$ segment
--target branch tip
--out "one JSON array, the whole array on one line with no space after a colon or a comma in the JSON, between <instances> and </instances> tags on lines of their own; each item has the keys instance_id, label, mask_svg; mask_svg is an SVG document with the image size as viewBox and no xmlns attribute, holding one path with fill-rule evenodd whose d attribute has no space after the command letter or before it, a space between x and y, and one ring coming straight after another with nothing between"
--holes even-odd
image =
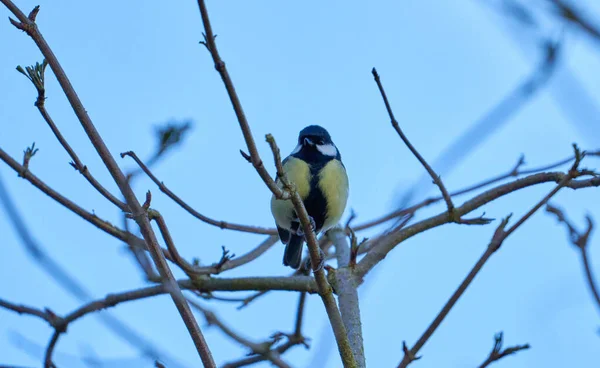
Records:
<instances>
[{"instance_id":1,"label":"branch tip","mask_svg":"<svg viewBox=\"0 0 600 368\"><path fill-rule=\"evenodd\" d=\"M494 335L494 344L492 350L487 358L478 368L484 368L488 366L492 363L501 359L509 355L514 354L519 351L529 349L530 345L528 344L512 346L502 350L503 342L503 332L500 332Z\"/></svg>"},{"instance_id":2,"label":"branch tip","mask_svg":"<svg viewBox=\"0 0 600 368\"><path fill-rule=\"evenodd\" d=\"M35 22L35 21L40 9L40 7L38 4L37 7L36 5L30 13L29 12L28 18L30 21Z\"/></svg>"},{"instance_id":3,"label":"branch tip","mask_svg":"<svg viewBox=\"0 0 600 368\"><path fill-rule=\"evenodd\" d=\"M142 206L142 209L146 211L148 211L148 210L150 207L152 196L150 191L149 189L146 193L146 196L145 201Z\"/></svg>"},{"instance_id":4,"label":"branch tip","mask_svg":"<svg viewBox=\"0 0 600 368\"><path fill-rule=\"evenodd\" d=\"M252 161L251 156L247 154L247 153L240 149L239 151L242 156L248 163L252 163Z\"/></svg>"},{"instance_id":5,"label":"branch tip","mask_svg":"<svg viewBox=\"0 0 600 368\"><path fill-rule=\"evenodd\" d=\"M135 155L133 151L128 151L120 153L120 157L123 158L126 156L133 157Z\"/></svg>"},{"instance_id":6,"label":"branch tip","mask_svg":"<svg viewBox=\"0 0 600 368\"><path fill-rule=\"evenodd\" d=\"M408 360L409 364L410 362L418 360L422 358L422 356L417 356L410 351L406 343L406 341L403 341L403 345L402 348L406 358Z\"/></svg>"},{"instance_id":7,"label":"branch tip","mask_svg":"<svg viewBox=\"0 0 600 368\"><path fill-rule=\"evenodd\" d=\"M9 16L9 20L12 25L18 29L23 31L26 32L26 28L22 23L17 21L10 17Z\"/></svg>"}]
</instances>

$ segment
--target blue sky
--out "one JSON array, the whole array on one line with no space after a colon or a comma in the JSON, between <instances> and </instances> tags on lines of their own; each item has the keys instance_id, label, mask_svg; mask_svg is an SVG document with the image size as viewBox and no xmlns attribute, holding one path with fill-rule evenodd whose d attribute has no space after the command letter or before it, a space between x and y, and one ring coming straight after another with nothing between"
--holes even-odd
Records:
<instances>
[{"instance_id":1,"label":"blue sky","mask_svg":"<svg viewBox=\"0 0 600 368\"><path fill-rule=\"evenodd\" d=\"M341 152L351 182L349 205L365 221L393 209L402 193L422 178L423 169L394 133L370 71L375 65L380 73L396 115L406 134L429 162L437 162L445 149L534 70L541 55L519 28L513 28L481 2L409 1L291 3L268 1L207 3L221 53L231 74L264 159L270 163L270 152L262 137L272 132L284 154L292 150L300 128L314 123L327 127ZM24 11L41 4L38 25L64 67L95 124L114 155L130 149L147 158L154 149L153 127L170 120L193 120L193 129L183 145L169 153L154 169L155 174L197 210L216 219L272 227L268 190L254 171L238 154L245 145L224 88L206 50L200 44L202 28L196 2L132 2L18 1ZM506 344L531 343L532 349L498 363L497 367L592 367L599 357L598 316L586 287L576 250L569 243L564 229L543 212L537 214L504 243L421 352L425 356L414 367L474 367L487 357L496 332L504 330ZM395 366L401 358L402 339L411 344L418 338L484 250L495 228L447 225L403 242L386 258L361 291L365 349L369 367ZM528 104L481 143L443 177L448 189L458 189L510 169L522 152L532 168L569 156L573 141L587 149L599 149L600 51L599 43L568 28L564 53L555 79ZM33 172L54 188L101 217L120 224L119 212L68 165L69 159L33 106L36 90L13 68L43 60L32 41L6 21L7 10L0 12L0 147L18 159L33 140L40 149L30 165ZM120 242L96 230L0 165L0 176L38 242L97 297L145 285L142 276ZM80 305L39 269L24 250L4 211L0 211L1 256L0 261L1 298L67 313ZM157 190L149 180L140 177L134 188L140 199L148 188L154 193L152 205L164 215L182 255L212 263L220 257L222 245L240 255L264 240L262 236L220 230L195 220ZM188 367L200 364L194 347L169 297L162 297L122 305L110 311ZM69 367L85 366L74 356L91 355L127 366L132 359L141 367L151 363L137 358L137 351L107 330L95 316L74 323L58 345L56 364ZM246 336L260 340L279 330L292 330L297 295L278 291L239 311L230 303L204 303ZM86 166L112 193L119 193L81 128L53 75L48 70L46 107ZM40 321L0 310L0 363L39 367L39 359L15 345L15 331L37 346L45 346L52 330ZM314 295L309 301L304 333L313 339L311 351L296 347L285 356L295 367L307 366L316 355L321 366L341 366L322 331L326 321L321 301ZM553 187L549 184L515 193L483 208L489 217L521 216ZM555 199L581 227L586 212L600 219L598 189L563 191ZM283 246L276 246L252 265L230 272L230 276L289 274L281 263ZM215 328L203 329L218 364L243 356L246 351ZM600 270L600 241L594 236L589 247L593 267ZM592 1L579 1L589 16L600 20L600 5ZM422 196L437 194L434 186L426 182L417 191ZM424 210L419 218L444 210L439 206ZM549 34L558 34L556 23L542 25ZM132 160L117 160L124 169L134 168ZM590 159L585 166L598 168L598 160Z\"/></svg>"}]
</instances>

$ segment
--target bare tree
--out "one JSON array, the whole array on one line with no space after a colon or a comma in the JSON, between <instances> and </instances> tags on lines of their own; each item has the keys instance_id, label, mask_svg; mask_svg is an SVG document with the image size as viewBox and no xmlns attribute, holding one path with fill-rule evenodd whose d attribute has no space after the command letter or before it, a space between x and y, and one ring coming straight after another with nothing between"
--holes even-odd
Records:
<instances>
[{"instance_id":1,"label":"bare tree","mask_svg":"<svg viewBox=\"0 0 600 368\"><path fill-rule=\"evenodd\" d=\"M451 296L414 344L398 343L404 354L398 357L398 367L404 367L421 358L419 353L488 261L529 218L544 206L567 227L572 241L580 251L588 285L598 306L600 302L587 249L593 223L589 217L587 231L579 232L561 211L547 203L563 188L578 190L600 186L600 180L595 171L581 167L585 158L600 155L599 151L583 151L574 144L572 156L540 168L524 169L523 157L507 172L457 191L449 191L440 177L403 131L393 112L393 102L388 99L381 76L374 67L372 73L393 129L422 166L439 191L439 195L356 225L353 217L343 226L338 226L319 239L314 233L302 199L284 173L280 152L274 137L267 133L265 140L273 155L268 159L262 158L233 81L219 52L206 4L203 0L198 1L204 33L203 41L227 92L246 145L241 154L276 198L292 202L306 235L312 269L301 269L286 277L251 275L243 277L222 277L225 272L248 265L269 250L278 241L276 229L234 223L213 219L196 210L164 184L152 171L151 166L166 150L182 141L189 124L172 124L159 131L156 154L144 161L133 151L121 153L120 157L132 159L140 168L127 174L120 167L90 118L63 68L35 22L40 8L36 7L27 15L10 0L0 0L12 15L10 22L30 37L44 56L44 60L30 67L16 69L28 78L37 91L35 106L72 161L71 165L97 191L123 214L123 228L115 225L86 210L45 183L28 167L38 151L34 144L26 149L20 162L0 148L0 159L19 176L85 221L126 244L148 280L147 287L107 295L94 301L76 279L58 266L32 239L4 188L0 185L0 197L23 241L42 266L82 302L80 307L65 315L58 315L51 310L0 299L0 307L22 314L33 316L47 323L54 331L46 347L44 367L54 367L53 354L67 328L81 318L124 303L169 294L190 335L205 367L216 367L210 347L196 318L200 317L249 350L249 356L227 363L225 367L240 367L266 360L277 367L291 367L284 354L291 348L299 345L310 346L302 332L306 299L313 294L320 299L325 309L344 367L366 367L358 290L366 277L392 251L404 241L423 232L451 223L467 226L483 226L492 223L494 219L472 214L486 205L516 191L545 183L555 183L554 188L543 197L531 203L529 211L514 221L509 213L490 232L490 240L483 253ZM147 175L160 191L200 221L226 230L265 235L265 239L246 254L235 256L223 246L221 258L210 265L187 260L180 254L165 217L153 207L151 190L141 202L131 189L131 180L142 174ZM225 300L249 304L259 297L276 290L285 290L298 297L294 330L289 333L277 333L259 342L248 338L206 306L212 300ZM122 198L112 193L94 176L62 134L44 103L46 98L45 79L47 65L53 72L91 143L118 187ZM173 359L130 330L123 322L104 314L104 323L156 361L156 366L168 366ZM542 64L532 77L517 93L528 95L549 77L554 65L557 47L551 42ZM553 0L551 8L594 37L598 37L597 29L562 2ZM503 335L498 333L492 350L481 368L530 346L522 345L502 349ZM445 209L436 215L415 222L416 212L436 203L445 203ZM370 239L359 241L356 233L395 220L394 224ZM253 296L228 299L212 294L221 291L254 291ZM271 159L284 188L278 187L267 168ZM324 269L317 269L322 252L328 261L335 261L337 268L328 263ZM186 278L176 279L171 271L176 268L186 273ZM457 197L472 194L471 198L458 205ZM133 220L142 237L135 235L129 220Z\"/></svg>"}]
</instances>

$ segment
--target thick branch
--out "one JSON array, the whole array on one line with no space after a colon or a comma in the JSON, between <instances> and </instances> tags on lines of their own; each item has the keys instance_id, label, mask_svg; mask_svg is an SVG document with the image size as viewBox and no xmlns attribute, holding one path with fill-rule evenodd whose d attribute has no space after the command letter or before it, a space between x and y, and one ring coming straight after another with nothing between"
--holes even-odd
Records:
<instances>
[{"instance_id":1,"label":"thick branch","mask_svg":"<svg viewBox=\"0 0 600 368\"><path fill-rule=\"evenodd\" d=\"M379 237L369 246L370 250L358 264L356 270L358 275L362 277L367 273L378 263L384 259L388 252L392 250L396 245L413 236L427 230L450 222L446 212L440 214L421 221L395 232ZM476 196L455 209L456 214L462 216L477 209L494 200L518 190L543 183L553 182L559 183L567 176L563 173L559 172L544 173L534 174L493 188ZM579 189L600 186L600 177L594 177L589 179L575 180L571 180L564 186L573 189Z\"/></svg>"},{"instance_id":2,"label":"thick branch","mask_svg":"<svg viewBox=\"0 0 600 368\"><path fill-rule=\"evenodd\" d=\"M350 251L350 247L345 232L341 229L337 228L329 231L327 234L335 246L338 265L338 269L334 271L335 282L334 286L338 296L339 306L342 318L347 332L351 347L358 365L362 368L366 367L360 310L358 291L358 283L349 264L351 256Z\"/></svg>"},{"instance_id":3,"label":"thick branch","mask_svg":"<svg viewBox=\"0 0 600 368\"><path fill-rule=\"evenodd\" d=\"M0 307L4 307L17 312L28 312L49 322L56 329L47 347L45 362L45 368L53 367L52 360L52 355L61 334L65 332L68 325L73 322L91 313L115 306L121 303L142 299L170 292L168 284L154 286L120 293L110 294L104 298L85 304L63 318L56 318L52 323L49 317L43 317L44 313L33 308L19 307L7 302L1 302ZM182 289L190 289L204 291L220 290L227 291L254 290L299 290L313 293L317 291L312 278L299 276L300 277L279 277L226 279L204 278L193 280L183 280L178 282L178 287Z\"/></svg>"},{"instance_id":4,"label":"thick branch","mask_svg":"<svg viewBox=\"0 0 600 368\"><path fill-rule=\"evenodd\" d=\"M520 168L525 164L525 160L522 155L515 165L507 172L481 182L450 193L451 197L462 195L487 187L491 185L510 178L533 174L555 169L574 160L572 155L566 158L544 166L523 170ZM414 213L420 209L443 200L443 196L439 196L426 199L419 203L409 207L400 209L380 217L352 227L353 231L359 231L367 229L371 227L379 225L393 219ZM600 150L585 153L587 158L591 156L600 157Z\"/></svg>"}]
</instances>

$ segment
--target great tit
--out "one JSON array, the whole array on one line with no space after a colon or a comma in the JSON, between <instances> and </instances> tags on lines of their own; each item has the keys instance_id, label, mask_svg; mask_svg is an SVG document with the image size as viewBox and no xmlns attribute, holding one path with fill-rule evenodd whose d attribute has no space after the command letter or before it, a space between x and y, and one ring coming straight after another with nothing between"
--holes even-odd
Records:
<instances>
[{"instance_id":1,"label":"great tit","mask_svg":"<svg viewBox=\"0 0 600 368\"><path fill-rule=\"evenodd\" d=\"M314 230L316 234L326 231L338 223L345 209L349 192L349 183L345 167L341 160L341 156L326 129L317 125L310 125L301 130L298 137L298 144L289 156L283 160L283 168L288 181L295 185L296 190L302 199ZM303 244L305 240L303 229L296 214L291 200L279 200L273 196L271 200L271 211L275 220L280 240L286 245L283 258L283 265L298 269L301 263ZM277 184L282 188L282 183L277 179ZM325 260L322 260L320 268Z\"/></svg>"}]
</instances>

